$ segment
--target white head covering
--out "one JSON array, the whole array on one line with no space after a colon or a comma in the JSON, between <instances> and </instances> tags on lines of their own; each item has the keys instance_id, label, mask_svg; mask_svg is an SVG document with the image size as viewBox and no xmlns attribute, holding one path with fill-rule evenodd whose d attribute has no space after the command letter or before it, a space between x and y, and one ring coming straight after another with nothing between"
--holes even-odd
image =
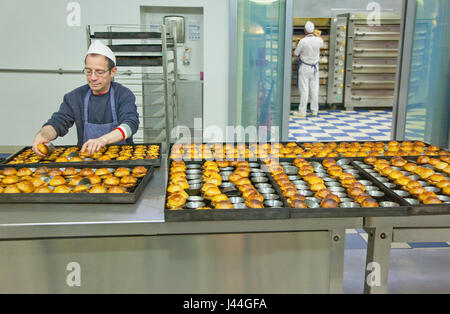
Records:
<instances>
[{"instance_id":1,"label":"white head covering","mask_svg":"<svg viewBox=\"0 0 450 314\"><path fill-rule=\"evenodd\" d=\"M86 56L89 54L98 54L102 55L106 57L114 62L114 65L116 65L116 58L112 50L100 41L96 39L90 46L86 54Z\"/></svg>"},{"instance_id":2,"label":"white head covering","mask_svg":"<svg viewBox=\"0 0 450 314\"><path fill-rule=\"evenodd\" d=\"M309 33L313 33L315 28L314 24L310 21L307 21L306 25L305 23L305 30Z\"/></svg>"}]
</instances>

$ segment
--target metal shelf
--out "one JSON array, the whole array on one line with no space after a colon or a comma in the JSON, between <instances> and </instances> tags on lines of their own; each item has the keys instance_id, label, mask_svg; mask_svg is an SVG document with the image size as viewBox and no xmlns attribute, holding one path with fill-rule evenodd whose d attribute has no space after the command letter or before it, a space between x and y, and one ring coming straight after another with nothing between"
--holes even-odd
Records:
<instances>
[{"instance_id":1,"label":"metal shelf","mask_svg":"<svg viewBox=\"0 0 450 314\"><path fill-rule=\"evenodd\" d=\"M161 33L157 32L95 32L93 33L95 34L91 35L91 39L161 39Z\"/></svg>"}]
</instances>

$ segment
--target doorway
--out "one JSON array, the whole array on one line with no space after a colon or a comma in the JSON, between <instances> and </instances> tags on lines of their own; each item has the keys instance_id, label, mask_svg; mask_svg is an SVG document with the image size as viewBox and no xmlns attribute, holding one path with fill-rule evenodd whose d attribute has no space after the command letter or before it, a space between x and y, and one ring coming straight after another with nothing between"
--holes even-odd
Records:
<instances>
[{"instance_id":1,"label":"doorway","mask_svg":"<svg viewBox=\"0 0 450 314\"><path fill-rule=\"evenodd\" d=\"M292 50L296 48L298 44L305 36L305 23L310 20L319 30L324 43L320 51L318 66L319 84L319 111L317 116L312 116L309 103L306 117L299 117L295 114L298 110L300 92L297 86L297 58L293 56L292 65L291 98L291 108L289 131L289 140L302 142L333 141L383 141L391 139L392 121L392 112L394 104L395 85L399 58L399 45L401 37L402 0L367 2L353 0L341 1L321 0L313 3L302 0L293 0L293 27Z\"/></svg>"}]
</instances>

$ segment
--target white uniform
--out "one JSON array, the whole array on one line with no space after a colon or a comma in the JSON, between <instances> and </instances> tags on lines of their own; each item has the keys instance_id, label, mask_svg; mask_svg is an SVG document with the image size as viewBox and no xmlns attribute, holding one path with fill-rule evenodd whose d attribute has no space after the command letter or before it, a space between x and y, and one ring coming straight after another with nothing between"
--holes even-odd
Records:
<instances>
[{"instance_id":1,"label":"white uniform","mask_svg":"<svg viewBox=\"0 0 450 314\"><path fill-rule=\"evenodd\" d=\"M298 70L298 82L300 98L299 113L301 116L306 115L308 96L310 96L311 102L311 110L316 113L319 109L318 105L319 89L319 67L320 49L324 43L322 38L310 34L301 40L295 50L295 55L300 57L302 63Z\"/></svg>"}]
</instances>

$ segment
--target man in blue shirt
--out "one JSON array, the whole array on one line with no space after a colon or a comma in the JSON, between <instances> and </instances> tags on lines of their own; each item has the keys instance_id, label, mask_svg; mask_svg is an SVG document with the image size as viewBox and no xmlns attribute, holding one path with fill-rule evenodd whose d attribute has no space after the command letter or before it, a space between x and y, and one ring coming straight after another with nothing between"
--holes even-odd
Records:
<instances>
[{"instance_id":1,"label":"man in blue shirt","mask_svg":"<svg viewBox=\"0 0 450 314\"><path fill-rule=\"evenodd\" d=\"M66 94L60 107L44 125L35 137L33 144L33 151L42 156L36 147L42 143L47 143L59 137L67 134L69 129L75 123L77 127L78 145L82 145L81 151L92 155L106 145L115 143L124 144L133 144L132 136L136 133L139 125L139 119L134 94L126 87L112 81L117 72L116 59L111 49L99 41L95 41L89 48L85 60L85 72L88 83Z\"/></svg>"}]
</instances>

